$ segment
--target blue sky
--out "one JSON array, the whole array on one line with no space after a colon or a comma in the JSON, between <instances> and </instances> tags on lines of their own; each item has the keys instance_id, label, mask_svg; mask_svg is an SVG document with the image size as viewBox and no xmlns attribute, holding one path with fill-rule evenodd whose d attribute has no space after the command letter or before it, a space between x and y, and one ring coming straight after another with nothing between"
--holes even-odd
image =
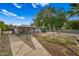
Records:
<instances>
[{"instance_id":1,"label":"blue sky","mask_svg":"<svg viewBox=\"0 0 79 59\"><path fill-rule=\"evenodd\" d=\"M69 11L71 7L69 3L20 3L22 4L14 3L0 3L0 21L4 21L7 25L8 24L20 25L23 24L30 25L32 22L32 20L35 16L40 10L42 8L44 8L44 6L48 5L52 7L61 8L63 8L67 11ZM70 19L75 19L76 18L77 20L77 17L73 17Z\"/></svg>"}]
</instances>

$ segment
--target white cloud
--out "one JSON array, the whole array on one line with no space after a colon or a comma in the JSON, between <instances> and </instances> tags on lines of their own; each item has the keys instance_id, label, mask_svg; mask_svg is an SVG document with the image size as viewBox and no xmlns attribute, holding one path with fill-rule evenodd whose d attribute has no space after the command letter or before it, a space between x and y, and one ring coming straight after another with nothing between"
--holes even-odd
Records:
<instances>
[{"instance_id":1,"label":"white cloud","mask_svg":"<svg viewBox=\"0 0 79 59\"><path fill-rule=\"evenodd\" d=\"M0 13L6 15L7 16L14 17L20 19L24 19L24 17L22 16L18 16L18 15L8 11L4 9L2 9Z\"/></svg>"},{"instance_id":2,"label":"white cloud","mask_svg":"<svg viewBox=\"0 0 79 59\"><path fill-rule=\"evenodd\" d=\"M36 4L32 3L33 8L37 8Z\"/></svg>"},{"instance_id":3,"label":"white cloud","mask_svg":"<svg viewBox=\"0 0 79 59\"><path fill-rule=\"evenodd\" d=\"M23 19L25 18L21 16L21 17L18 18Z\"/></svg>"},{"instance_id":4,"label":"white cloud","mask_svg":"<svg viewBox=\"0 0 79 59\"><path fill-rule=\"evenodd\" d=\"M13 5L17 8L21 8L23 6L18 4L19 3L13 3Z\"/></svg>"},{"instance_id":5,"label":"white cloud","mask_svg":"<svg viewBox=\"0 0 79 59\"><path fill-rule=\"evenodd\" d=\"M39 5L41 5L43 7L47 5L49 5L49 3L39 3Z\"/></svg>"},{"instance_id":6,"label":"white cloud","mask_svg":"<svg viewBox=\"0 0 79 59\"><path fill-rule=\"evenodd\" d=\"M49 3L32 3L33 8L37 8L38 4L39 5L42 7L47 6L45 5L49 5Z\"/></svg>"},{"instance_id":7,"label":"white cloud","mask_svg":"<svg viewBox=\"0 0 79 59\"><path fill-rule=\"evenodd\" d=\"M8 10L3 9L2 8L1 13L7 16L18 16L16 14L6 11Z\"/></svg>"}]
</instances>

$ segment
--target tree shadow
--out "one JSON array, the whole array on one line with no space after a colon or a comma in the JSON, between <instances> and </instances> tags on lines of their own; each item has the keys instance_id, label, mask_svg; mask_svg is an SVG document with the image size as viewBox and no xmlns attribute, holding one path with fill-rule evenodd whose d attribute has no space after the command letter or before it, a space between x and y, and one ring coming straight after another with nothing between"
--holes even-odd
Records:
<instances>
[{"instance_id":1,"label":"tree shadow","mask_svg":"<svg viewBox=\"0 0 79 59\"><path fill-rule=\"evenodd\" d=\"M26 44L33 49L35 49L34 45L31 39L31 35L29 34L20 34L19 36L21 41L22 41Z\"/></svg>"},{"instance_id":2,"label":"tree shadow","mask_svg":"<svg viewBox=\"0 0 79 59\"><path fill-rule=\"evenodd\" d=\"M63 46L73 53L74 53L75 56L79 56L79 55L72 50L72 49L61 43L55 40L57 42L61 45Z\"/></svg>"}]
</instances>

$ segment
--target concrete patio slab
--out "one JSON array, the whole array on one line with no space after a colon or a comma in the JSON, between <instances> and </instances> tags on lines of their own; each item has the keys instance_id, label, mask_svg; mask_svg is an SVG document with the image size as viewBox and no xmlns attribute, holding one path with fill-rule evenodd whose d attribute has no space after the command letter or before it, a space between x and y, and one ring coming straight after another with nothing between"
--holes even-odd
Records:
<instances>
[{"instance_id":1,"label":"concrete patio slab","mask_svg":"<svg viewBox=\"0 0 79 59\"><path fill-rule=\"evenodd\" d=\"M31 39L34 45L35 49L31 48L30 46L26 44L21 40L20 41L20 37L14 34L9 34L9 38L12 52L13 57L14 56L50 56L51 54L43 47L33 35L31 35Z\"/></svg>"},{"instance_id":2,"label":"concrete patio slab","mask_svg":"<svg viewBox=\"0 0 79 59\"><path fill-rule=\"evenodd\" d=\"M15 35L11 34L10 33L9 37L11 48L13 57L14 56L19 55L17 56L22 55L23 55L32 50L34 49L31 48L22 41L21 42L20 38Z\"/></svg>"}]
</instances>

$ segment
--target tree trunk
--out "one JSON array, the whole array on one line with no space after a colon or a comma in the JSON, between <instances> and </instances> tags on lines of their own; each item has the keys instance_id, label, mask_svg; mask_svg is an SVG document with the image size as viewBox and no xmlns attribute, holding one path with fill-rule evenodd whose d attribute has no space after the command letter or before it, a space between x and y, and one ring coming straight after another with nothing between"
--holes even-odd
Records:
<instances>
[{"instance_id":1,"label":"tree trunk","mask_svg":"<svg viewBox=\"0 0 79 59\"><path fill-rule=\"evenodd\" d=\"M53 37L54 33L54 31L52 31L52 29L50 25L48 24L49 27L52 32L53 32L53 34L51 32L51 40Z\"/></svg>"}]
</instances>

